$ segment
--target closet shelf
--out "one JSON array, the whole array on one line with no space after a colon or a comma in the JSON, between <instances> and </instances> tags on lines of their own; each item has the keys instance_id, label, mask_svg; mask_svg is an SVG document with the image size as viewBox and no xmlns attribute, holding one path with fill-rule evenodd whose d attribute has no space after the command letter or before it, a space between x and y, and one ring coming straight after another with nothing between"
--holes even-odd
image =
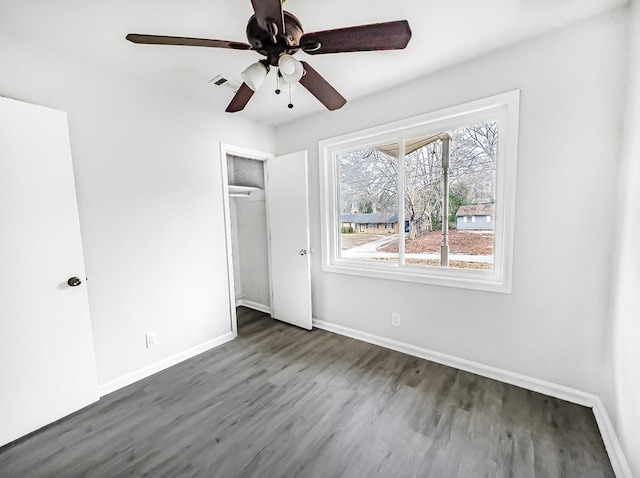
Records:
<instances>
[{"instance_id":1,"label":"closet shelf","mask_svg":"<svg viewBox=\"0 0 640 478\"><path fill-rule=\"evenodd\" d=\"M256 191L261 191L261 188L248 186L228 185L229 197L248 197L252 193Z\"/></svg>"}]
</instances>

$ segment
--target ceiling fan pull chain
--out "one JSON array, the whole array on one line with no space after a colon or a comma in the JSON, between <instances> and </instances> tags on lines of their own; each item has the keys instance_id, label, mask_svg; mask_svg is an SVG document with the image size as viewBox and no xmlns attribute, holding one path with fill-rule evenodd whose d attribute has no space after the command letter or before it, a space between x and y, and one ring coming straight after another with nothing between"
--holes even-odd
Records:
<instances>
[{"instance_id":1,"label":"ceiling fan pull chain","mask_svg":"<svg viewBox=\"0 0 640 478\"><path fill-rule=\"evenodd\" d=\"M275 92L278 96L281 92L279 85L279 81L280 73L278 70L278 74L276 76L276 88Z\"/></svg>"},{"instance_id":2,"label":"ceiling fan pull chain","mask_svg":"<svg viewBox=\"0 0 640 478\"><path fill-rule=\"evenodd\" d=\"M292 93L291 88L291 84L289 84L289 101L288 108L291 109L295 106L292 103L291 95Z\"/></svg>"}]
</instances>

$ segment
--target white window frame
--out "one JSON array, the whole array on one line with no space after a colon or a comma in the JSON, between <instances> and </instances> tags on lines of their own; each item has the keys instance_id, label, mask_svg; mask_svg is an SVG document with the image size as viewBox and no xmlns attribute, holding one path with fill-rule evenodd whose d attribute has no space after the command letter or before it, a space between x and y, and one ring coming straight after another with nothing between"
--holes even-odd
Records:
<instances>
[{"instance_id":1,"label":"white window frame","mask_svg":"<svg viewBox=\"0 0 640 478\"><path fill-rule=\"evenodd\" d=\"M403 120L319 141L322 248L322 271L353 275L507 293L511 292L513 242L514 234L517 153L520 91L516 90ZM499 134L497 150L496 195L494 219L494 270L481 270L403 265L378 261L367 262L340 257L340 228L338 180L338 156L342 153L397 142L400 147L399 157L403 158L404 138L433 134L487 121L497 121ZM403 165L398 173L402 175ZM401 227L400 234L405 230Z\"/></svg>"}]
</instances>

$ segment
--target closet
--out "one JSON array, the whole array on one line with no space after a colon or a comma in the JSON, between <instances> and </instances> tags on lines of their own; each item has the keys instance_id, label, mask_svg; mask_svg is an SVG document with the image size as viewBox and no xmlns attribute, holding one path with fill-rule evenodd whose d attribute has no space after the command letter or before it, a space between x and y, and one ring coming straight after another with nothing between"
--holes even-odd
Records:
<instances>
[{"instance_id":1,"label":"closet","mask_svg":"<svg viewBox=\"0 0 640 478\"><path fill-rule=\"evenodd\" d=\"M221 143L221 154L222 178L224 185L225 224L230 292L231 326L233 334L237 333L236 306L245 306L268 313L275 319L307 329L312 329L309 229L309 208L307 186L307 152L303 151L275 157L269 154Z\"/></svg>"},{"instance_id":2,"label":"closet","mask_svg":"<svg viewBox=\"0 0 640 478\"><path fill-rule=\"evenodd\" d=\"M270 312L271 306L269 278L269 252L267 234L267 214L265 196L265 160L248 158L226 153L230 224L231 228L231 254L233 265L235 296L235 305L242 305L266 312Z\"/></svg>"}]
</instances>

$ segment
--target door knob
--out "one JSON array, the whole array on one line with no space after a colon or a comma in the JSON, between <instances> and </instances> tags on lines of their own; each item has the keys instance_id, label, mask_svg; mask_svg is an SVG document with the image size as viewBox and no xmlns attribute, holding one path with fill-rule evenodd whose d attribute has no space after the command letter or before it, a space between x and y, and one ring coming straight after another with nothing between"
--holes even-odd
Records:
<instances>
[{"instance_id":1,"label":"door knob","mask_svg":"<svg viewBox=\"0 0 640 478\"><path fill-rule=\"evenodd\" d=\"M68 279L67 284L72 287L80 286L79 285L83 282L77 277L72 277Z\"/></svg>"},{"instance_id":2,"label":"door knob","mask_svg":"<svg viewBox=\"0 0 640 478\"><path fill-rule=\"evenodd\" d=\"M299 251L299 255L304 256L308 254L308 251L306 249L302 249Z\"/></svg>"}]
</instances>

